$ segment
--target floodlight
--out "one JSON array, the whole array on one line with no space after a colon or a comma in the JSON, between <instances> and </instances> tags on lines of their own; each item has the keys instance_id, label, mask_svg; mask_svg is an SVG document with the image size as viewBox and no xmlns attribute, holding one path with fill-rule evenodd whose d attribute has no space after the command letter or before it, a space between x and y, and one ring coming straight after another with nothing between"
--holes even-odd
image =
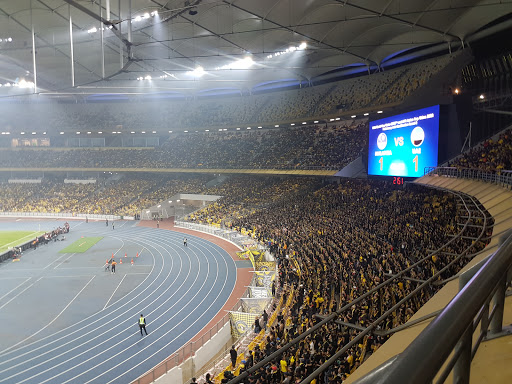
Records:
<instances>
[{"instance_id":1,"label":"floodlight","mask_svg":"<svg viewBox=\"0 0 512 384\"><path fill-rule=\"evenodd\" d=\"M352 115L351 118L356 118L357 116L356 115Z\"/></svg>"},{"instance_id":2,"label":"floodlight","mask_svg":"<svg viewBox=\"0 0 512 384\"><path fill-rule=\"evenodd\" d=\"M157 16L158 15L158 11L154 10L156 11L151 12L151 16Z\"/></svg>"},{"instance_id":3,"label":"floodlight","mask_svg":"<svg viewBox=\"0 0 512 384\"><path fill-rule=\"evenodd\" d=\"M316 124L320 122L317 120L314 121L315 125Z\"/></svg>"},{"instance_id":4,"label":"floodlight","mask_svg":"<svg viewBox=\"0 0 512 384\"><path fill-rule=\"evenodd\" d=\"M136 16L134 19L135 22L141 21L142 19L142 17L140 16Z\"/></svg>"},{"instance_id":5,"label":"floodlight","mask_svg":"<svg viewBox=\"0 0 512 384\"><path fill-rule=\"evenodd\" d=\"M143 19L144 17L145 19L150 17L149 13L144 13L143 15Z\"/></svg>"},{"instance_id":6,"label":"floodlight","mask_svg":"<svg viewBox=\"0 0 512 384\"><path fill-rule=\"evenodd\" d=\"M364 113L364 116L368 116L369 115L368 111L367 113Z\"/></svg>"},{"instance_id":7,"label":"floodlight","mask_svg":"<svg viewBox=\"0 0 512 384\"><path fill-rule=\"evenodd\" d=\"M279 124L276 124L275 126L276 128L279 127Z\"/></svg>"},{"instance_id":8,"label":"floodlight","mask_svg":"<svg viewBox=\"0 0 512 384\"><path fill-rule=\"evenodd\" d=\"M479 97L479 99L483 100L485 97L482 93Z\"/></svg>"},{"instance_id":9,"label":"floodlight","mask_svg":"<svg viewBox=\"0 0 512 384\"><path fill-rule=\"evenodd\" d=\"M295 123L292 123L289 125L294 126L295 126Z\"/></svg>"},{"instance_id":10,"label":"floodlight","mask_svg":"<svg viewBox=\"0 0 512 384\"><path fill-rule=\"evenodd\" d=\"M32 132L32 135L35 135L36 133L37 132Z\"/></svg>"},{"instance_id":11,"label":"floodlight","mask_svg":"<svg viewBox=\"0 0 512 384\"><path fill-rule=\"evenodd\" d=\"M380 110L376 112L379 114L384 113L382 112L384 111Z\"/></svg>"},{"instance_id":12,"label":"floodlight","mask_svg":"<svg viewBox=\"0 0 512 384\"><path fill-rule=\"evenodd\" d=\"M298 48L299 50L303 50L307 47L307 43L306 42L302 42L299 46Z\"/></svg>"}]
</instances>

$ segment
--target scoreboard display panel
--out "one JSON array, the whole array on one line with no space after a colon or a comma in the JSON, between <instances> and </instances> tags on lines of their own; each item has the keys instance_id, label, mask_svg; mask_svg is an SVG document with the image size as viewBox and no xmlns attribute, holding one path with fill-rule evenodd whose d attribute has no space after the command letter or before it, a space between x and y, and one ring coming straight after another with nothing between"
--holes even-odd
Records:
<instances>
[{"instance_id":1,"label":"scoreboard display panel","mask_svg":"<svg viewBox=\"0 0 512 384\"><path fill-rule=\"evenodd\" d=\"M383 176L409 177L413 178L423 176L425 167L435 167L438 163L438 151L439 129L440 105L429 107L377 120L370 122L369 129L368 168L368 175Z\"/></svg>"}]
</instances>

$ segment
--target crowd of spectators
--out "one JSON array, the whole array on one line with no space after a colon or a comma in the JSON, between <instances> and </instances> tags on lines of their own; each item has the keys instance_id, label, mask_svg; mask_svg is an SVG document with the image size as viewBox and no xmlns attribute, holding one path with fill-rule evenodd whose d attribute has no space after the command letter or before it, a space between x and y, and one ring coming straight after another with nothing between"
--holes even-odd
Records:
<instances>
[{"instance_id":1,"label":"crowd of spectators","mask_svg":"<svg viewBox=\"0 0 512 384\"><path fill-rule=\"evenodd\" d=\"M496 137L486 140L481 144L471 149L450 163L449 166L460 168L469 168L498 173L503 170L512 170L512 129L508 129Z\"/></svg>"},{"instance_id":2,"label":"crowd of spectators","mask_svg":"<svg viewBox=\"0 0 512 384\"><path fill-rule=\"evenodd\" d=\"M40 126L51 127L57 131L65 131L71 128L80 131L99 130L109 132L123 129L127 131L153 130L164 131L171 129L192 129L217 127L272 124L294 120L321 117L343 110L353 110L400 102L429 79L435 73L449 62L451 56L449 55L381 72L368 74L331 83L290 90L251 95L208 97L185 95L172 95L178 97L143 99L130 99L112 102L83 102L74 104L53 103L50 109L45 102L23 105L24 113L19 113L19 109L11 104L0 105L0 125L12 127L15 131L23 131L34 126L34 115Z\"/></svg>"},{"instance_id":3,"label":"crowd of spectators","mask_svg":"<svg viewBox=\"0 0 512 384\"><path fill-rule=\"evenodd\" d=\"M313 167L335 169L340 169L359 156L366 144L367 130L365 121L349 121L333 125L321 125L227 132L196 132L176 134L159 147L139 149L133 148L81 148L65 150L37 149L0 149L0 162L3 167L25 168L30 167L58 168L62 167L93 168L194 168L305 169Z\"/></svg>"},{"instance_id":4,"label":"crowd of spectators","mask_svg":"<svg viewBox=\"0 0 512 384\"><path fill-rule=\"evenodd\" d=\"M206 183L213 177L206 175L182 176L178 177L149 174L147 175L126 175L120 179L108 180L98 179L96 183L84 184L64 183L62 179L43 178L41 183L36 184L26 183L0 183L0 211L9 212L64 213L77 214L109 214L123 216L134 216L139 215L141 211L165 200L177 193L204 193L206 189Z\"/></svg>"},{"instance_id":5,"label":"crowd of spectators","mask_svg":"<svg viewBox=\"0 0 512 384\"><path fill-rule=\"evenodd\" d=\"M385 182L351 180L321 187L298 183L298 189L289 194L287 188L273 187L280 192L280 197L269 201L268 194L249 202L247 191L239 187L226 190L225 198L188 218L197 222L222 222L227 226L252 235L268 246L277 259L280 291L283 296L291 296L291 304L279 314L277 322L267 329L264 341L257 351L245 352L243 370L260 361L318 323L320 316L335 311L425 257L424 262L409 271L407 276L415 280L399 279L383 287L344 313L339 320L363 327L369 326L387 310L417 288L420 280L425 280L437 274L444 266L453 261L452 265L437 277L438 282L460 271L469 259L455 256L472 246L471 253L482 249L487 241L474 241L481 222L477 219L473 222L476 226L444 248L443 253L427 257L428 253L446 244L460 229L457 225L459 214L456 198L450 194L411 184L406 189L397 189ZM358 334L354 328L329 323L287 350L284 354L244 381L248 383L300 382ZM362 361L385 341L388 337L372 335L350 349L320 377L317 383L341 383ZM407 321L443 284L425 287L380 323L379 330L389 330Z\"/></svg>"}]
</instances>

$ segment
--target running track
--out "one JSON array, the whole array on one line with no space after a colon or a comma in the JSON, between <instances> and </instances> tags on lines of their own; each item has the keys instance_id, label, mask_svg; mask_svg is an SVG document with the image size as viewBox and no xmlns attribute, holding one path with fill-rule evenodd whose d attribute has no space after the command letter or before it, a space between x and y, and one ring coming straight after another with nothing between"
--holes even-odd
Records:
<instances>
[{"instance_id":1,"label":"running track","mask_svg":"<svg viewBox=\"0 0 512 384\"><path fill-rule=\"evenodd\" d=\"M235 262L227 252L217 245L199 237L187 233L188 247L183 246L183 233L135 226L131 225L118 226L110 236L118 241L135 243L137 247L143 247L146 259L151 258L151 270L135 289L96 313L54 333L38 339L33 337L18 343L0 352L0 383L129 383L158 364L198 334L222 309L234 289L237 274ZM149 336L141 336L136 322L141 312L147 318ZM104 223L89 223L87 237L104 233ZM88 284L97 277L91 273L91 278L80 293L88 291Z\"/></svg>"}]
</instances>

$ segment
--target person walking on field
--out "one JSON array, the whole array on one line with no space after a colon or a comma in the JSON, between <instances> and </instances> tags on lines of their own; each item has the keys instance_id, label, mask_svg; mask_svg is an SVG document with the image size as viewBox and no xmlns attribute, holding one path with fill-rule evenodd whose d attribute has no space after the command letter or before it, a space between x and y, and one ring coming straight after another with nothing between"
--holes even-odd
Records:
<instances>
[{"instance_id":1,"label":"person walking on field","mask_svg":"<svg viewBox=\"0 0 512 384\"><path fill-rule=\"evenodd\" d=\"M112 260L111 267L112 271L111 274L115 274L115 271L117 262L113 259Z\"/></svg>"},{"instance_id":2,"label":"person walking on field","mask_svg":"<svg viewBox=\"0 0 512 384\"><path fill-rule=\"evenodd\" d=\"M146 322L144 317L143 314L141 314L138 322L140 330L141 336L143 336L142 330L144 330L145 334L148 335L147 331L146 330Z\"/></svg>"}]
</instances>

